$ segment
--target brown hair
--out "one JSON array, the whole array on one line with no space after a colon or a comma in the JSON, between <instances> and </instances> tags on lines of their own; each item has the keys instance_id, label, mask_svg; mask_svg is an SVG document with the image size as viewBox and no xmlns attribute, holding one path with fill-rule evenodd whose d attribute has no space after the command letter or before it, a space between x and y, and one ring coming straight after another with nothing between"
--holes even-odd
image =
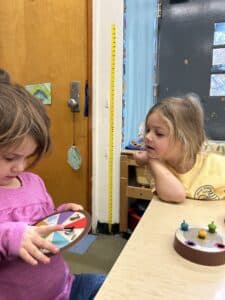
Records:
<instances>
[{"instance_id":1,"label":"brown hair","mask_svg":"<svg viewBox=\"0 0 225 300\"><path fill-rule=\"evenodd\" d=\"M206 137L205 138L204 123L204 115L202 107L200 102L200 98L195 94L188 94L181 97L173 97L167 98L158 103L151 108L147 114L145 123L147 123L148 118L153 112L157 112L161 117L167 124L169 128L171 137L176 141L180 141L184 146L184 161L191 159L195 159L197 154L201 149Z\"/></svg>"},{"instance_id":2,"label":"brown hair","mask_svg":"<svg viewBox=\"0 0 225 300\"><path fill-rule=\"evenodd\" d=\"M13 146L20 144L27 135L31 136L38 145L34 154L34 158L30 166L36 164L42 157L45 154L49 151L51 145L51 141L49 133L50 121L44 106L42 102L31 94L22 86L11 82L9 74L4 71L5 70L0 69L0 149L1 151Z\"/></svg>"}]
</instances>

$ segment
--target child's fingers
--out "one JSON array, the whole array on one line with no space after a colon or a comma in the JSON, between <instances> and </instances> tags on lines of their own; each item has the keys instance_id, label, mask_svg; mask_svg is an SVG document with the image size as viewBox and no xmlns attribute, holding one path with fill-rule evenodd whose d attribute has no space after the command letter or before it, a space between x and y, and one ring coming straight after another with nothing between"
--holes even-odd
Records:
<instances>
[{"instance_id":1,"label":"child's fingers","mask_svg":"<svg viewBox=\"0 0 225 300\"><path fill-rule=\"evenodd\" d=\"M20 253L20 257L26 261L28 263L32 265L37 265L39 261L45 264L50 262L50 258L45 255L41 250L37 248L34 244L30 243L26 248L21 249Z\"/></svg>"},{"instance_id":2,"label":"child's fingers","mask_svg":"<svg viewBox=\"0 0 225 300\"><path fill-rule=\"evenodd\" d=\"M31 240L26 242L20 250L19 254L21 258L25 260L28 264L35 265L39 262L45 263L49 263L50 262L50 258L43 253L43 249L44 249L54 254L55 254L60 251L59 250L55 245L36 234L37 235L33 236Z\"/></svg>"},{"instance_id":3,"label":"child's fingers","mask_svg":"<svg viewBox=\"0 0 225 300\"><path fill-rule=\"evenodd\" d=\"M84 209L82 205L77 204L73 203L69 203L70 207L69 205L69 209L74 210L72 211L83 210Z\"/></svg>"},{"instance_id":4,"label":"child's fingers","mask_svg":"<svg viewBox=\"0 0 225 300\"><path fill-rule=\"evenodd\" d=\"M64 228L64 226L59 224L55 225L48 225L38 226L34 226L36 232L40 235L47 235L53 232L58 231L62 231Z\"/></svg>"},{"instance_id":5,"label":"child's fingers","mask_svg":"<svg viewBox=\"0 0 225 300\"><path fill-rule=\"evenodd\" d=\"M44 249L47 250L52 253L55 254L58 252L59 252L59 248L54 245L54 244L47 240L39 236L38 236L33 239L33 243L40 249Z\"/></svg>"},{"instance_id":6,"label":"child's fingers","mask_svg":"<svg viewBox=\"0 0 225 300\"><path fill-rule=\"evenodd\" d=\"M35 245L31 243L30 245L29 243L29 247L26 250L28 251L29 255L31 255L34 260L44 263L48 263L50 262L50 258L48 257Z\"/></svg>"},{"instance_id":7,"label":"child's fingers","mask_svg":"<svg viewBox=\"0 0 225 300\"><path fill-rule=\"evenodd\" d=\"M75 205L74 210L83 210L84 208L82 205L76 204Z\"/></svg>"},{"instance_id":8,"label":"child's fingers","mask_svg":"<svg viewBox=\"0 0 225 300\"><path fill-rule=\"evenodd\" d=\"M36 265L39 261L43 263L48 263L50 260L50 258L46 256L42 249L44 249L54 254L55 254L60 251L59 250L56 246L41 236L50 234L56 231L63 230L65 226L61 225L48 225L46 226L28 226L27 230L24 235L21 243L21 247L19 251L19 256L28 263L32 265Z\"/></svg>"},{"instance_id":9,"label":"child's fingers","mask_svg":"<svg viewBox=\"0 0 225 300\"><path fill-rule=\"evenodd\" d=\"M84 209L83 206L75 203L67 203L63 205L63 210L67 210L65 211L70 210L76 211L78 210L82 210Z\"/></svg>"},{"instance_id":10,"label":"child's fingers","mask_svg":"<svg viewBox=\"0 0 225 300\"><path fill-rule=\"evenodd\" d=\"M38 248L31 244L30 245L28 248L23 248L21 249L19 254L22 259L29 264L33 266L35 266L38 264L38 260L39 261L45 264L50 262L50 258L43 254Z\"/></svg>"},{"instance_id":11,"label":"child's fingers","mask_svg":"<svg viewBox=\"0 0 225 300\"><path fill-rule=\"evenodd\" d=\"M43 249L48 251L51 253L56 254L58 251L59 253L59 248L57 247L52 243L46 239L41 236L52 234L50 233L57 231L61 231L65 228L64 227L63 225L47 225L45 226L37 226L35 229L37 235L33 236L32 241L39 249ZM43 259L43 256L42 257Z\"/></svg>"},{"instance_id":12,"label":"child's fingers","mask_svg":"<svg viewBox=\"0 0 225 300\"><path fill-rule=\"evenodd\" d=\"M29 264L34 266L38 264L38 261L30 255L28 251L24 248L23 248L21 249L20 250L19 254L20 258L21 258L26 262Z\"/></svg>"}]
</instances>

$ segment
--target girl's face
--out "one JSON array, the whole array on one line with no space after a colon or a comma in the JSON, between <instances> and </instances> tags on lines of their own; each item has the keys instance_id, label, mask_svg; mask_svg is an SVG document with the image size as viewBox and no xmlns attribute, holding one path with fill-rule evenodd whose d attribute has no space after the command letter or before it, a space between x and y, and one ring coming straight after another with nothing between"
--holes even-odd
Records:
<instances>
[{"instance_id":1,"label":"girl's face","mask_svg":"<svg viewBox=\"0 0 225 300\"><path fill-rule=\"evenodd\" d=\"M24 138L24 140L16 147L14 146L10 148L5 151L0 151L0 186L5 187L17 187L21 184L19 184L18 175L26 169L28 159L34 154L37 146L35 141L34 140L31 136L28 136Z\"/></svg>"},{"instance_id":2,"label":"girl's face","mask_svg":"<svg viewBox=\"0 0 225 300\"><path fill-rule=\"evenodd\" d=\"M169 128L166 122L163 120L158 112L153 112L148 118L146 125L145 146L150 158L156 158L162 160L169 162L167 163L178 161L181 156L182 152L182 148L180 142L174 142L171 137Z\"/></svg>"}]
</instances>

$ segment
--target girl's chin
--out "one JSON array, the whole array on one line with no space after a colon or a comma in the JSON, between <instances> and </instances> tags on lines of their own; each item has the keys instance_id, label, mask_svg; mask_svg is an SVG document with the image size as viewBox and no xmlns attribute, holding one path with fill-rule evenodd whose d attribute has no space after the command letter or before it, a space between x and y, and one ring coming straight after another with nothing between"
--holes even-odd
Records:
<instances>
[{"instance_id":1,"label":"girl's chin","mask_svg":"<svg viewBox=\"0 0 225 300\"><path fill-rule=\"evenodd\" d=\"M0 181L0 186L6 186L4 187L11 186L13 185L15 181L15 177L9 177L5 178L1 180Z\"/></svg>"},{"instance_id":2,"label":"girl's chin","mask_svg":"<svg viewBox=\"0 0 225 300\"><path fill-rule=\"evenodd\" d=\"M1 181L0 184L0 185L5 186L11 185L13 182L13 180L3 180L5 181Z\"/></svg>"},{"instance_id":3,"label":"girl's chin","mask_svg":"<svg viewBox=\"0 0 225 300\"><path fill-rule=\"evenodd\" d=\"M148 155L152 158L158 158L158 156L155 150L153 149L147 149L147 151Z\"/></svg>"}]
</instances>

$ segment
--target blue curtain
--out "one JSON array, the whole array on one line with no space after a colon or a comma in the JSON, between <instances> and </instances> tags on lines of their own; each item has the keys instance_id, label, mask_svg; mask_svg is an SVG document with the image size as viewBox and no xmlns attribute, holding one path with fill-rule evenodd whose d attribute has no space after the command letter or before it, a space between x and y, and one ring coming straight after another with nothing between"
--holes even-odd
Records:
<instances>
[{"instance_id":1,"label":"blue curtain","mask_svg":"<svg viewBox=\"0 0 225 300\"><path fill-rule=\"evenodd\" d=\"M123 134L122 146L123 150L128 145L130 141L138 136L140 124L144 122L145 116L147 112L154 102L153 91L153 87L155 79L156 57L156 43L157 39L156 35L157 29L157 0L124 0L124 54L123 77Z\"/></svg>"}]
</instances>

